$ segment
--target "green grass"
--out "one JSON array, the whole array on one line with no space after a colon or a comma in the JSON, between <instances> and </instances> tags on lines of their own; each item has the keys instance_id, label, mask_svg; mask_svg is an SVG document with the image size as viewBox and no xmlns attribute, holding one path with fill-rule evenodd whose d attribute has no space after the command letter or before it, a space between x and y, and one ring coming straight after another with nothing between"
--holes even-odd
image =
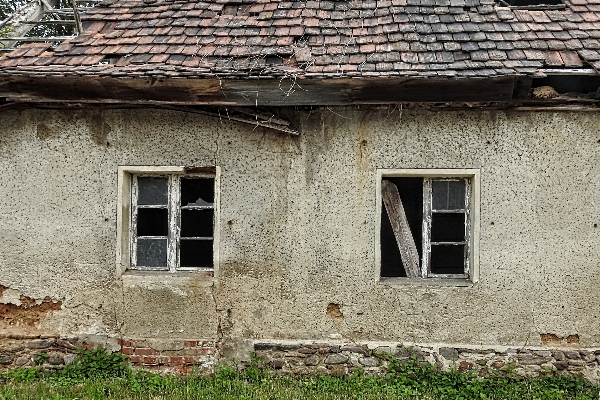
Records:
<instances>
[{"instance_id":1,"label":"green grass","mask_svg":"<svg viewBox=\"0 0 600 400\"><path fill-rule=\"evenodd\" d=\"M11 370L0 375L0 400L92 400L117 399L121 400L200 399L323 399L449 399L456 400L521 399L542 400L565 399L600 399L599 387L579 378L566 376L531 379L498 376L483 378L454 371L441 372L429 365L420 365L415 361L405 364L394 362L392 366L394 370L384 377L374 377L358 372L346 377L314 376L297 377L273 376L270 370L258 368L256 363L241 372L228 367L220 367L212 378L195 374L179 377L129 369L120 355L107 355L100 349L80 353L76 362L71 366L61 371L45 372L39 367Z\"/></svg>"}]
</instances>

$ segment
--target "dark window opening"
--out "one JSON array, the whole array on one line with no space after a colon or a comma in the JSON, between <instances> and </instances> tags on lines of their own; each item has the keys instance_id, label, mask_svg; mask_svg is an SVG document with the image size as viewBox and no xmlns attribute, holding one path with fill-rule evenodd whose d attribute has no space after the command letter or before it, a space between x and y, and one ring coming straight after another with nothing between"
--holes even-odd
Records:
<instances>
[{"instance_id":1,"label":"dark window opening","mask_svg":"<svg viewBox=\"0 0 600 400\"><path fill-rule=\"evenodd\" d=\"M464 274L465 245L436 245L432 244L431 255L431 272L435 274Z\"/></svg>"},{"instance_id":2,"label":"dark window opening","mask_svg":"<svg viewBox=\"0 0 600 400\"><path fill-rule=\"evenodd\" d=\"M380 277L468 277L469 239L469 213L470 179L460 178L385 177L383 177L381 184L381 195L382 199L380 237Z\"/></svg>"},{"instance_id":3,"label":"dark window opening","mask_svg":"<svg viewBox=\"0 0 600 400\"><path fill-rule=\"evenodd\" d=\"M391 177L386 177L385 179L395 184L403 204L404 210L417 250L420 260L422 257L422 232L423 210L423 178ZM381 239L381 276L386 277L406 277L405 266L403 265L396 239L387 213L385 207L382 207L381 222L382 220Z\"/></svg>"}]
</instances>

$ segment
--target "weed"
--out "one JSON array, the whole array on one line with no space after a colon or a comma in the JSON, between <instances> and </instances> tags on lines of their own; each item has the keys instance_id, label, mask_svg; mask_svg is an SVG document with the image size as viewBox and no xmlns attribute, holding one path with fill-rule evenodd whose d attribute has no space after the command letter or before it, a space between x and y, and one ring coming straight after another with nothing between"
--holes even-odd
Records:
<instances>
[{"instance_id":1,"label":"weed","mask_svg":"<svg viewBox=\"0 0 600 400\"><path fill-rule=\"evenodd\" d=\"M37 365L42 365L49 357L49 355L47 353L43 352L36 354L33 358L34 363Z\"/></svg>"},{"instance_id":2,"label":"weed","mask_svg":"<svg viewBox=\"0 0 600 400\"><path fill-rule=\"evenodd\" d=\"M130 373L130 368L126 361L126 357L120 353L108 353L103 347L98 347L90 350L82 349L78 349L76 357L74 361L55 373L55 377L62 381L69 383L82 381L86 379L105 379L115 377L123 377Z\"/></svg>"}]
</instances>

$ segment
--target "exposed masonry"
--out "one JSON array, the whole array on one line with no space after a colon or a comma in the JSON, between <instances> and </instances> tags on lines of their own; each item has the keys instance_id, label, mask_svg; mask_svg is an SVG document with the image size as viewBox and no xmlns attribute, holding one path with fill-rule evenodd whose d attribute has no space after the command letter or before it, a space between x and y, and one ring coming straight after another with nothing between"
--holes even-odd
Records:
<instances>
[{"instance_id":1,"label":"exposed masonry","mask_svg":"<svg viewBox=\"0 0 600 400\"><path fill-rule=\"evenodd\" d=\"M62 302L57 300L52 300L49 296L42 299L35 299L21 294L14 290L4 286L0 285L0 330L18 328L23 332L34 330L44 316L48 313L61 309Z\"/></svg>"},{"instance_id":2,"label":"exposed masonry","mask_svg":"<svg viewBox=\"0 0 600 400\"><path fill-rule=\"evenodd\" d=\"M280 373L299 374L319 373L340 376L350 374L359 368L375 375L387 373L391 360L428 362L445 370L454 369L461 371L472 371L482 376L494 372L502 376L510 374L533 377L548 375L559 375L565 373L581 375L593 381L598 381L600 374L600 349L575 349L566 347L559 349L537 348L464 348L437 346L406 346L396 343L391 343L372 345L317 343L255 343L254 347L256 354L264 363Z\"/></svg>"},{"instance_id":3,"label":"exposed masonry","mask_svg":"<svg viewBox=\"0 0 600 400\"><path fill-rule=\"evenodd\" d=\"M400 343L372 343L368 344L304 342L255 342L252 347L262 366L269 367L274 374L290 374L294 375L321 374L336 376L348 375L359 369L376 376L388 373L392 359L407 362L414 360L435 365L444 370L455 369L462 372L471 371L481 376L494 373L500 376L513 375L528 377L567 374L580 375L594 382L600 381L600 349L581 349L566 347L552 349L546 348L462 348L439 345L433 346L424 345L406 346ZM147 369L178 373L188 373L194 370L210 373L219 365L236 363L239 368L245 367L250 355L231 357L231 349L252 352L237 342L216 342L207 340L115 339L93 336L76 338L9 336L0 337L0 368L8 368L34 366L39 361L47 369L58 368L73 361L77 347L91 348L100 345L110 349L110 343L119 343L111 350L123 352L133 366Z\"/></svg>"}]
</instances>

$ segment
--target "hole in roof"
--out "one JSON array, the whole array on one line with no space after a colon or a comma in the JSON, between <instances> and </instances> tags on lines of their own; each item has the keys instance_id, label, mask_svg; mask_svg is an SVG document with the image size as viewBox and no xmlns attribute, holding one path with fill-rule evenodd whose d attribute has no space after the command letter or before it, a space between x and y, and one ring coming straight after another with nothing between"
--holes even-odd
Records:
<instances>
[{"instance_id":1,"label":"hole in roof","mask_svg":"<svg viewBox=\"0 0 600 400\"><path fill-rule=\"evenodd\" d=\"M283 58L277 55L270 55L265 58L265 64L268 65L283 65Z\"/></svg>"},{"instance_id":2,"label":"hole in roof","mask_svg":"<svg viewBox=\"0 0 600 400\"><path fill-rule=\"evenodd\" d=\"M108 54L110 55L106 55L104 59L100 61L100 64L106 64L113 65L117 63L120 58L124 56L124 54Z\"/></svg>"},{"instance_id":3,"label":"hole in roof","mask_svg":"<svg viewBox=\"0 0 600 400\"><path fill-rule=\"evenodd\" d=\"M225 5L222 10L221 15L237 15L239 8L239 6L237 5Z\"/></svg>"},{"instance_id":4,"label":"hole in roof","mask_svg":"<svg viewBox=\"0 0 600 400\"><path fill-rule=\"evenodd\" d=\"M574 93L588 95L593 97L600 87L600 76L588 75L550 75L544 78L540 78L532 80L532 88L547 86L554 88L554 90L560 94L570 93Z\"/></svg>"},{"instance_id":5,"label":"hole in roof","mask_svg":"<svg viewBox=\"0 0 600 400\"><path fill-rule=\"evenodd\" d=\"M497 3L502 6L507 6L513 8L520 9L545 9L566 8L564 0L497 0Z\"/></svg>"},{"instance_id":6,"label":"hole in roof","mask_svg":"<svg viewBox=\"0 0 600 400\"><path fill-rule=\"evenodd\" d=\"M294 40L294 44L299 47L304 47L306 46L308 42L308 37L307 39L304 35L302 36L295 36L293 40Z\"/></svg>"}]
</instances>

